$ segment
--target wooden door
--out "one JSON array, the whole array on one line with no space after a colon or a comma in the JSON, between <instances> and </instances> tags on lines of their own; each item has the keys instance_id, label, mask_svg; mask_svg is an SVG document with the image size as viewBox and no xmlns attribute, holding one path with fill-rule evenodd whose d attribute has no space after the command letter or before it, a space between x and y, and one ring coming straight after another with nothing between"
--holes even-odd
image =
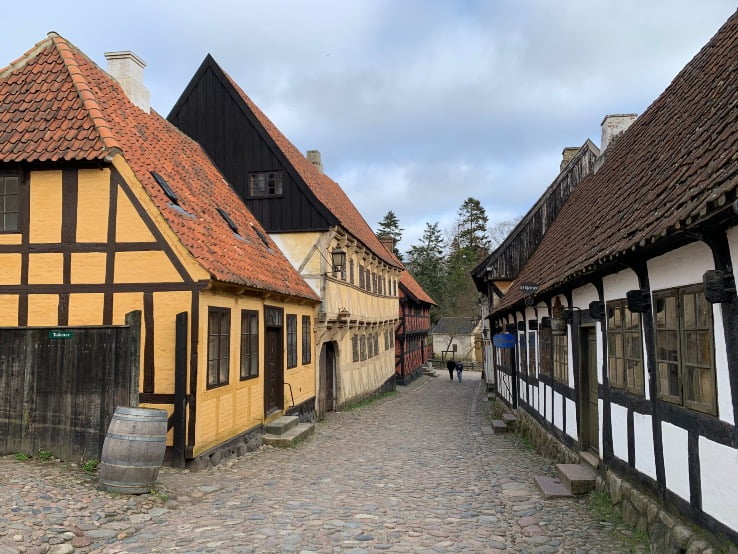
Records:
<instances>
[{"instance_id":1,"label":"wooden door","mask_svg":"<svg viewBox=\"0 0 738 554\"><path fill-rule=\"evenodd\" d=\"M280 327L266 327L265 346L264 405L265 415L269 415L275 411L283 409L283 384L284 380L283 373L283 346L282 333L283 329Z\"/></svg>"},{"instance_id":2,"label":"wooden door","mask_svg":"<svg viewBox=\"0 0 738 554\"><path fill-rule=\"evenodd\" d=\"M581 386L580 399L581 413L580 438L581 448L590 450L598 453L599 441L598 388L597 365L597 353L596 332L595 328L588 327L580 329L580 380Z\"/></svg>"},{"instance_id":3,"label":"wooden door","mask_svg":"<svg viewBox=\"0 0 738 554\"><path fill-rule=\"evenodd\" d=\"M330 411L335 411L335 368L336 360L334 342L329 342L322 345L320 354L319 367L320 375L318 407L319 415L321 416Z\"/></svg>"}]
</instances>

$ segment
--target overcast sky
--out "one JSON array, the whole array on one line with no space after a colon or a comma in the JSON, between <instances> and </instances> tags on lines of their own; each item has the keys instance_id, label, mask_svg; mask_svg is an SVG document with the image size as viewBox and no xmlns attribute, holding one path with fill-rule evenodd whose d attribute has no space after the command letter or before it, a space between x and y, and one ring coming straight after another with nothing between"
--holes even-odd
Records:
<instances>
[{"instance_id":1,"label":"overcast sky","mask_svg":"<svg viewBox=\"0 0 738 554\"><path fill-rule=\"evenodd\" d=\"M320 149L325 172L340 183L373 230L388 211L393 209L405 231L401 251L418 242L426 223L439 222L444 230L452 227L460 204L468 197L480 199L492 223L524 214L557 175L563 147L582 145L588 137L599 147L601 118L610 113L642 113L737 8L732 0L349 0L189 1L64 2L40 0L8 3L1 8L5 24L0 49L0 68L18 57L52 31L59 32L105 69L104 51L132 50L147 62L145 77L154 109L165 117L208 52L301 151Z\"/></svg>"}]
</instances>

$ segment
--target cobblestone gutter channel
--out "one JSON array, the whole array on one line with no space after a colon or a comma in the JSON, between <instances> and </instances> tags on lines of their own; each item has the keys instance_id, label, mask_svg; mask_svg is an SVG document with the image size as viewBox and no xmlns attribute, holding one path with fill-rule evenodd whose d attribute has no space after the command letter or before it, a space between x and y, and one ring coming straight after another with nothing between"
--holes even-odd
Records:
<instances>
[{"instance_id":1,"label":"cobblestone gutter channel","mask_svg":"<svg viewBox=\"0 0 738 554\"><path fill-rule=\"evenodd\" d=\"M626 523L649 537L652 553L714 554L721 552L738 553L738 549L734 546L716 543L701 530L695 528L670 512L660 503L608 468L601 467L596 482L596 490L607 494ZM541 454L560 463L579 463L578 454L565 446L544 429L537 421L524 410L520 409L517 413L519 430Z\"/></svg>"}]
</instances>

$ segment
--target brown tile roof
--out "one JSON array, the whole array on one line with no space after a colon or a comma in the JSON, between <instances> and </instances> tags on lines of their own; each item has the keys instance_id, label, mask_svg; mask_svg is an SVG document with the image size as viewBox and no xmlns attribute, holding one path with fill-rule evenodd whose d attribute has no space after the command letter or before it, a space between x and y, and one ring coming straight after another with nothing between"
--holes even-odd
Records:
<instances>
[{"instance_id":1,"label":"brown tile roof","mask_svg":"<svg viewBox=\"0 0 738 554\"><path fill-rule=\"evenodd\" d=\"M370 227L343 190L340 185L316 168L283 134L248 96L232 78L221 68L223 73L262 126L316 197L339 221L344 228L376 255L390 265L397 267L403 267L400 261L385 249Z\"/></svg>"},{"instance_id":2,"label":"brown tile roof","mask_svg":"<svg viewBox=\"0 0 738 554\"><path fill-rule=\"evenodd\" d=\"M437 305L435 301L429 296L414 278L409 271L405 270L401 273L400 280L401 288L404 288L408 294L412 296L414 300L434 305Z\"/></svg>"},{"instance_id":3,"label":"brown tile roof","mask_svg":"<svg viewBox=\"0 0 738 554\"><path fill-rule=\"evenodd\" d=\"M534 282L540 285L541 292L553 289L573 280L628 259L629 255L638 256L640 249L665 249L676 240L691 241L685 232L706 219L721 214L733 216L731 204L736 197L738 181L738 34L738 13L733 15L653 103L608 150L602 167L579 184L515 282ZM514 283L495 311L502 311L521 300L523 295Z\"/></svg>"},{"instance_id":4,"label":"brown tile roof","mask_svg":"<svg viewBox=\"0 0 738 554\"><path fill-rule=\"evenodd\" d=\"M266 234L256 220L200 147L154 111L147 113L131 103L117 82L65 39L51 32L48 38L0 72L0 162L26 162L68 160L107 160L120 151L169 225L192 255L216 280L262 290L315 300L319 299ZM178 197L178 206L173 205L151 175L152 170L163 176ZM216 208L225 210L237 227L239 236L234 234Z\"/></svg>"}]
</instances>

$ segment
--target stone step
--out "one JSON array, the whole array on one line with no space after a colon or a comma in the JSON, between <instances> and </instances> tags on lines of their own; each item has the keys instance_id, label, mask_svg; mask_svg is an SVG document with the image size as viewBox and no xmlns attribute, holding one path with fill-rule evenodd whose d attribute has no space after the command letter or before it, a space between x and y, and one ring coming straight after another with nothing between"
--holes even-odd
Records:
<instances>
[{"instance_id":1,"label":"stone step","mask_svg":"<svg viewBox=\"0 0 738 554\"><path fill-rule=\"evenodd\" d=\"M507 433L508 431L508 427L506 423L502 420L500 420L494 419L496 420L492 420L491 424L492 430L493 428L494 433Z\"/></svg>"},{"instance_id":2,"label":"stone step","mask_svg":"<svg viewBox=\"0 0 738 554\"><path fill-rule=\"evenodd\" d=\"M265 434L280 436L286 433L299 424L299 416L282 416L265 425Z\"/></svg>"},{"instance_id":3,"label":"stone step","mask_svg":"<svg viewBox=\"0 0 738 554\"><path fill-rule=\"evenodd\" d=\"M286 447L291 446L302 440L310 435L314 432L314 423L299 423L293 427L279 435L267 433L263 435L262 440L264 444L281 447Z\"/></svg>"},{"instance_id":4,"label":"stone step","mask_svg":"<svg viewBox=\"0 0 738 554\"><path fill-rule=\"evenodd\" d=\"M592 469L584 464L557 464L556 467L559 478L563 485L567 487L572 494L583 494L594 489L595 485L596 475Z\"/></svg>"},{"instance_id":5,"label":"stone step","mask_svg":"<svg viewBox=\"0 0 738 554\"><path fill-rule=\"evenodd\" d=\"M505 412L502 416L502 420L509 426L515 426L517 422L517 418L514 414Z\"/></svg>"},{"instance_id":6,"label":"stone step","mask_svg":"<svg viewBox=\"0 0 738 554\"><path fill-rule=\"evenodd\" d=\"M534 476L534 482L545 498L549 499L558 498L567 498L573 496L569 490L562 484L560 480L551 477L543 476Z\"/></svg>"},{"instance_id":7,"label":"stone step","mask_svg":"<svg viewBox=\"0 0 738 554\"><path fill-rule=\"evenodd\" d=\"M599 466L600 462L599 457L595 454L589 451L580 451L579 454L581 463L584 463L588 465L596 472Z\"/></svg>"}]
</instances>

